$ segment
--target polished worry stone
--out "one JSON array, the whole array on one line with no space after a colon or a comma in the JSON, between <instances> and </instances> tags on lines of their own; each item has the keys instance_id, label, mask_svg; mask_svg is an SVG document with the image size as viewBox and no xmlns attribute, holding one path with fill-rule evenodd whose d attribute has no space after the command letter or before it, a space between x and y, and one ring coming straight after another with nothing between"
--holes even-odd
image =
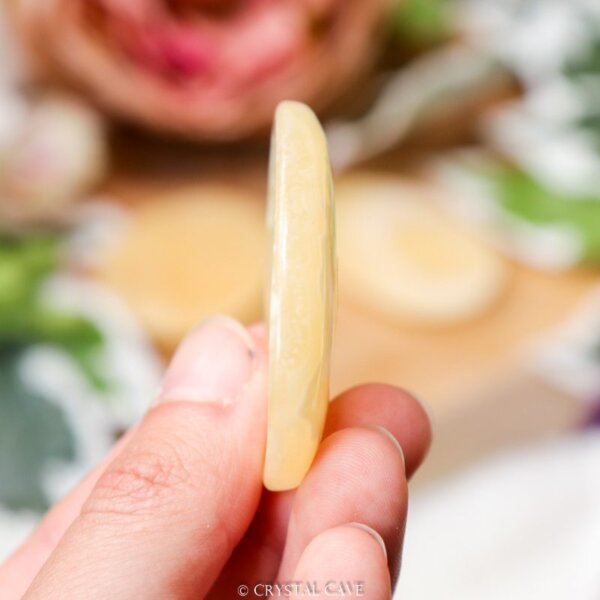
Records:
<instances>
[{"instance_id":1,"label":"polished worry stone","mask_svg":"<svg viewBox=\"0 0 600 600\"><path fill-rule=\"evenodd\" d=\"M329 398L329 375L335 293L335 254L333 186L325 136L314 113L302 103L286 101L280 104L276 112L272 141L269 175L268 222L271 244L268 295L269 353L269 390L267 444L263 483L269 490L285 490L297 487L309 469L321 439Z\"/></svg>"}]
</instances>

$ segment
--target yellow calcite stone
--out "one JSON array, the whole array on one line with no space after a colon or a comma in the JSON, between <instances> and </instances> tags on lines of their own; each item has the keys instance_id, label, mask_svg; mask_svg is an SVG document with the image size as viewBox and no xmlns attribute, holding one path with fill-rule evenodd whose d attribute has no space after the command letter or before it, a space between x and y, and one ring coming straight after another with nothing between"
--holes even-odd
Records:
<instances>
[{"instance_id":1,"label":"yellow calcite stone","mask_svg":"<svg viewBox=\"0 0 600 600\"><path fill-rule=\"evenodd\" d=\"M394 320L424 326L448 325L477 317L494 304L506 287L509 272L506 264L498 254L457 222L447 217L435 204L432 190L425 185L407 181L401 177L372 173L349 175L339 183L337 196L340 273L340 290L366 307Z\"/></svg>"},{"instance_id":2,"label":"yellow calcite stone","mask_svg":"<svg viewBox=\"0 0 600 600\"><path fill-rule=\"evenodd\" d=\"M265 273L265 243L266 235L260 199L240 188L217 185L203 184L181 188L135 206L122 232L108 250L97 270L98 277L121 295L156 342L166 351L171 352L186 333L200 321L215 313L229 314L246 323L256 320L261 316Z\"/></svg>"},{"instance_id":3,"label":"yellow calcite stone","mask_svg":"<svg viewBox=\"0 0 600 600\"><path fill-rule=\"evenodd\" d=\"M280 104L276 112L271 151L268 218L270 234L270 279L268 289L269 359L269 388L267 445L264 472L264 485L271 490L287 490L298 486L310 467L321 439L329 398L329 375L335 292L334 208L332 180L325 136L314 113L301 103L287 101Z\"/></svg>"}]
</instances>

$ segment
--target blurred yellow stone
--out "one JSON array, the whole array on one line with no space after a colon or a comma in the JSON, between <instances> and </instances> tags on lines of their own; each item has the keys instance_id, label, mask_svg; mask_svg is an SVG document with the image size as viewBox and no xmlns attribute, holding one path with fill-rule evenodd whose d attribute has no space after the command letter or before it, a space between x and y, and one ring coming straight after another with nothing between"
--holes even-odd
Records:
<instances>
[{"instance_id":1,"label":"blurred yellow stone","mask_svg":"<svg viewBox=\"0 0 600 600\"><path fill-rule=\"evenodd\" d=\"M138 205L133 210L129 222L99 268L99 276L122 296L154 339L167 351L173 350L183 336L201 320L215 313L230 314L246 323L257 320L261 315L264 280L264 251L266 234L262 208L258 198L235 187L205 184L186 187Z\"/></svg>"},{"instance_id":2,"label":"blurred yellow stone","mask_svg":"<svg viewBox=\"0 0 600 600\"><path fill-rule=\"evenodd\" d=\"M332 184L326 140L317 118L307 106L296 102L284 102L277 108L271 150L268 220L272 244L268 294L269 354L269 392L267 445L263 484L270 490L287 490L298 486L310 467L321 439L329 398L329 373L335 293L334 209Z\"/></svg>"},{"instance_id":3,"label":"blurred yellow stone","mask_svg":"<svg viewBox=\"0 0 600 600\"><path fill-rule=\"evenodd\" d=\"M457 223L447 218L432 200L432 192L423 184L411 183L400 177L373 173L348 175L338 186L338 220L340 275L340 290L363 305L395 320L429 326L450 324L476 317L492 305L506 288L509 270L504 260L492 249Z\"/></svg>"}]
</instances>

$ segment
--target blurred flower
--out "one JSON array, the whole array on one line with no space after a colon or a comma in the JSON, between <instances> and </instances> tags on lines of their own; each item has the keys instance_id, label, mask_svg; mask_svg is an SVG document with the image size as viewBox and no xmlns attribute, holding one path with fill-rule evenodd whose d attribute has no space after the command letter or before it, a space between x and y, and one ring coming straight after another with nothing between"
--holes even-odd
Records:
<instances>
[{"instance_id":1,"label":"blurred flower","mask_svg":"<svg viewBox=\"0 0 600 600\"><path fill-rule=\"evenodd\" d=\"M8 90L0 90L0 172L4 170L4 164L9 160L12 149L17 142L25 126L27 111L26 103L19 95Z\"/></svg>"},{"instance_id":2,"label":"blurred flower","mask_svg":"<svg viewBox=\"0 0 600 600\"><path fill-rule=\"evenodd\" d=\"M0 1L0 56L2 60L0 72L0 97L7 88L12 86L17 82L22 71L22 67L21 58L15 44L9 24L6 21L5 12L2 4ZM2 114L0 109L0 115Z\"/></svg>"},{"instance_id":3,"label":"blurred flower","mask_svg":"<svg viewBox=\"0 0 600 600\"><path fill-rule=\"evenodd\" d=\"M77 199L103 178L107 168L107 153L102 124L95 112L73 99L61 97L48 97L30 105L21 96L13 95L0 100L0 216L15 221L53 217L64 210L65 205Z\"/></svg>"},{"instance_id":4,"label":"blurred flower","mask_svg":"<svg viewBox=\"0 0 600 600\"><path fill-rule=\"evenodd\" d=\"M484 123L484 138L540 181L569 196L596 196L600 181L600 120L598 106L600 99L600 5L593 0L574 0L567 2L560 0L463 0L463 15L462 26L471 42L487 54L494 56L518 75L524 89L524 97L493 112Z\"/></svg>"},{"instance_id":5,"label":"blurred flower","mask_svg":"<svg viewBox=\"0 0 600 600\"><path fill-rule=\"evenodd\" d=\"M565 193L544 183L517 166L507 164L492 154L481 151L463 151L454 153L447 159L441 161L434 170L441 185L452 192L443 196L448 207L460 216L486 230L505 252L533 267L552 270L568 269L581 262L600 263L600 194L578 195Z\"/></svg>"},{"instance_id":6,"label":"blurred flower","mask_svg":"<svg viewBox=\"0 0 600 600\"><path fill-rule=\"evenodd\" d=\"M266 129L276 103L285 98L301 99L319 108L334 100L368 63L377 45L374 31L389 4L388 0L231 0L224 2L181 0L138 0L134 2L118 2L113 0L45 1L18 0L11 5L24 38L39 60L42 69L67 78L86 89L104 106L120 115L156 128L166 129L186 136L210 139L235 139Z\"/></svg>"},{"instance_id":7,"label":"blurred flower","mask_svg":"<svg viewBox=\"0 0 600 600\"><path fill-rule=\"evenodd\" d=\"M418 57L407 66L396 71L383 86L377 99L367 113L355 120L332 122L327 130L332 163L338 169L346 169L384 152L406 140L408 136L420 127L430 122L439 128L439 119L460 113L467 106L472 118L472 108L477 103L511 88L512 80L505 68L485 54L461 44L449 44Z\"/></svg>"},{"instance_id":8,"label":"blurred flower","mask_svg":"<svg viewBox=\"0 0 600 600\"><path fill-rule=\"evenodd\" d=\"M61 258L65 248L57 234L34 233L20 236L0 235L0 482L0 560L20 543L44 511L76 483L109 449L118 435L140 418L159 381L161 364L144 335L118 300L103 288L65 273Z\"/></svg>"}]
</instances>

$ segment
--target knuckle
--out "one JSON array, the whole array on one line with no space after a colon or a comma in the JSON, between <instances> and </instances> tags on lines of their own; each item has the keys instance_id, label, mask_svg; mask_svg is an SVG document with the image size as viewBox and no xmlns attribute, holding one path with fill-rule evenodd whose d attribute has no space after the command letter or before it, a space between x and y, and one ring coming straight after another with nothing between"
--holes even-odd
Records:
<instances>
[{"instance_id":1,"label":"knuckle","mask_svg":"<svg viewBox=\"0 0 600 600\"><path fill-rule=\"evenodd\" d=\"M173 498L177 496L191 484L191 476L179 451L174 446L163 443L160 448L152 450L133 450L117 460L100 478L83 509L82 513L108 513L126 516L152 514L171 504Z\"/></svg>"}]
</instances>

